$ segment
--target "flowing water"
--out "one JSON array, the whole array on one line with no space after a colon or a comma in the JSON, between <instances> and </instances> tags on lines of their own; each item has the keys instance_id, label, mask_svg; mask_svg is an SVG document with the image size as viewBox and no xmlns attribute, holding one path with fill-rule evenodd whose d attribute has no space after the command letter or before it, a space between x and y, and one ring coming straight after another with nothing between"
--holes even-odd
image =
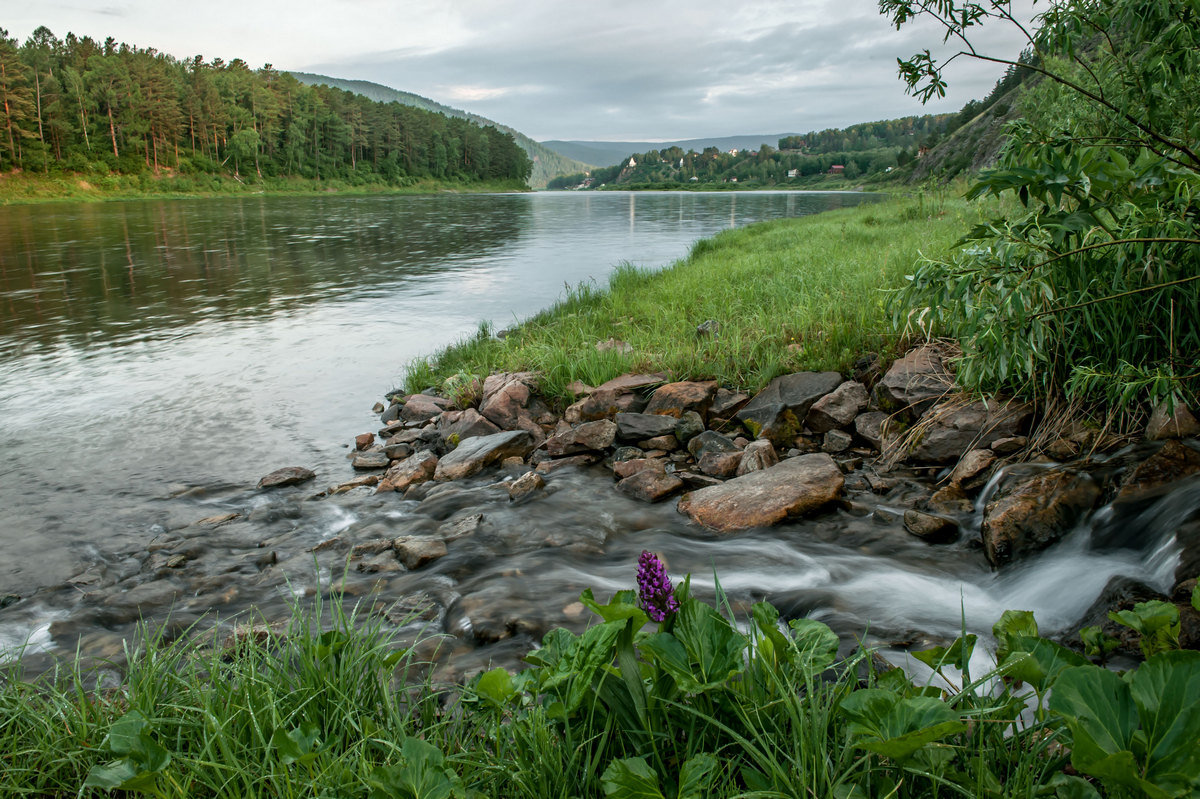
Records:
<instances>
[{"instance_id":1,"label":"flowing water","mask_svg":"<svg viewBox=\"0 0 1200 799\"><path fill-rule=\"evenodd\" d=\"M510 503L501 473L434 488L421 502L364 490L313 500L318 489L352 478L344 448L355 434L379 427L369 407L402 379L404 363L467 334L484 318L503 327L554 302L568 285L604 277L623 260L653 267L683 255L693 241L725 227L861 202L860 194L541 194L530 195L192 200L2 208L0 220L0 653L26 643L27 659L76 649L99 658L119 657L121 640L143 616L175 630L254 607L268 620L283 616L293 599L339 590L402 621L407 610L421 615L415 629L450 633L453 668L461 671L519 655L550 626L586 624L577 594L630 587L640 550L660 551L675 577L689 572L701 593L715 592L714 575L736 606L766 598L790 615L814 615L847 635L903 644L956 634L962 624L985 631L1006 607L1034 609L1046 629L1063 629L1081 617L1112 577L1124 576L1166 591L1179 556L1173 530L1200 506L1200 487L1179 490L1122 527L1141 531L1118 546L1092 540L1101 512L1061 544L1000 574L988 568L967 520L959 543L933 548L908 535L888 511L930 491L920 480L904 479L882 497L862 488L845 510L767 530L719 538L690 524L670 504L644 505L615 493L603 466L553 474L545 494L527 503ZM451 540L447 556L411 573L352 563L330 542L360 543L464 525L473 532ZM258 476L292 463L317 470L317 483L274 493L253 490Z\"/></svg>"}]
</instances>

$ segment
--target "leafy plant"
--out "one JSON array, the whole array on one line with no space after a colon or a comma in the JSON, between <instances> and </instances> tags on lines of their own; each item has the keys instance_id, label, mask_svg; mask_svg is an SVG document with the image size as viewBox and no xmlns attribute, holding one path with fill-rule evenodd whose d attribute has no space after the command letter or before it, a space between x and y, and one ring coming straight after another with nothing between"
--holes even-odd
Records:
<instances>
[{"instance_id":1,"label":"leafy plant","mask_svg":"<svg viewBox=\"0 0 1200 799\"><path fill-rule=\"evenodd\" d=\"M1180 620L1179 610L1174 604L1158 600L1153 600L1146 602L1138 603L1130 610L1112 611L1108 614L1110 619L1138 632L1140 636L1139 644L1144 656L1148 658L1155 654L1177 649L1179 644Z\"/></svg>"}]
</instances>

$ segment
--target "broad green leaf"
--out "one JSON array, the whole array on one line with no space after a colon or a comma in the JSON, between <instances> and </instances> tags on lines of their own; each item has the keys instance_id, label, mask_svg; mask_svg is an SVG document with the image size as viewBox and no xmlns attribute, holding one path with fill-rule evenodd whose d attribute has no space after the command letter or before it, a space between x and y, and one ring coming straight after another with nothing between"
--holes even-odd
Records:
<instances>
[{"instance_id":1,"label":"broad green leaf","mask_svg":"<svg viewBox=\"0 0 1200 799\"><path fill-rule=\"evenodd\" d=\"M949 665L965 672L978 637L972 633L955 640L949 648L939 646L926 650L909 653L915 658L936 670L944 666Z\"/></svg>"},{"instance_id":2,"label":"broad green leaf","mask_svg":"<svg viewBox=\"0 0 1200 799\"><path fill-rule=\"evenodd\" d=\"M120 788L139 775L138 766L127 759L118 759L103 766L95 764L89 771L82 786L99 788L109 791Z\"/></svg>"},{"instance_id":3,"label":"broad green leaf","mask_svg":"<svg viewBox=\"0 0 1200 799\"><path fill-rule=\"evenodd\" d=\"M119 755L125 755L138 749L142 733L149 724L143 715L138 710L131 710L114 722L107 736L107 744L110 751Z\"/></svg>"},{"instance_id":4,"label":"broad green leaf","mask_svg":"<svg viewBox=\"0 0 1200 799\"><path fill-rule=\"evenodd\" d=\"M1177 648L1180 625L1179 610L1174 604L1158 600L1152 600L1147 602L1137 603L1131 610L1113 611L1109 612L1109 618L1138 632L1142 636L1139 644L1144 654L1148 658L1155 654Z\"/></svg>"},{"instance_id":5,"label":"broad green leaf","mask_svg":"<svg viewBox=\"0 0 1200 799\"><path fill-rule=\"evenodd\" d=\"M967 728L954 710L938 699L931 697L902 697L883 689L863 689L853 693L841 702L840 710L852 720L847 729L854 739L853 744L899 761L904 761L926 745L962 731Z\"/></svg>"},{"instance_id":6,"label":"broad green leaf","mask_svg":"<svg viewBox=\"0 0 1200 799\"><path fill-rule=\"evenodd\" d=\"M679 785L677 799L703 799L709 795L708 789L715 775L713 773L717 765L716 757L708 753L697 753L688 759L684 764L680 772Z\"/></svg>"},{"instance_id":7,"label":"broad green leaf","mask_svg":"<svg viewBox=\"0 0 1200 799\"><path fill-rule=\"evenodd\" d=\"M605 795L617 799L665 799L661 790L658 776L642 757L635 757L621 760L615 760L606 769L601 777L601 784Z\"/></svg>"},{"instance_id":8,"label":"broad green leaf","mask_svg":"<svg viewBox=\"0 0 1200 799\"><path fill-rule=\"evenodd\" d=\"M596 601L590 588L583 591L580 597L581 603L598 615L606 622L621 621L630 618L634 619L635 631L640 629L649 622L649 618L639 605L636 592L629 590L616 592L608 604L602 605Z\"/></svg>"},{"instance_id":9,"label":"broad green leaf","mask_svg":"<svg viewBox=\"0 0 1200 799\"><path fill-rule=\"evenodd\" d=\"M458 793L458 777L444 767L444 756L437 747L414 737L406 737L401 745L402 764L374 769L369 782L371 789L371 799L446 799Z\"/></svg>"},{"instance_id":10,"label":"broad green leaf","mask_svg":"<svg viewBox=\"0 0 1200 799\"><path fill-rule=\"evenodd\" d=\"M310 722L288 731L278 727L272 734L271 743L280 754L280 759L286 766L296 762L309 762L316 757L315 746L319 736L319 727L314 723Z\"/></svg>"},{"instance_id":11,"label":"broad green leaf","mask_svg":"<svg viewBox=\"0 0 1200 799\"><path fill-rule=\"evenodd\" d=\"M1038 627L1032 611L1005 610L998 621L994 624L992 630L997 643L997 661L1002 662L1009 654L1007 641L1011 637L1019 637L1036 638L1039 634Z\"/></svg>"},{"instance_id":12,"label":"broad green leaf","mask_svg":"<svg viewBox=\"0 0 1200 799\"><path fill-rule=\"evenodd\" d=\"M1166 790L1182 791L1188 788L1200 788L1200 651L1174 651L1156 655L1141 665L1128 682L1146 740L1146 766L1144 776L1146 780Z\"/></svg>"},{"instance_id":13,"label":"broad green leaf","mask_svg":"<svg viewBox=\"0 0 1200 799\"><path fill-rule=\"evenodd\" d=\"M699 675L694 673L686 649L671 633L660 632L643 639L638 646L644 658L654 663L673 678L681 691L688 693L699 693L705 689L705 684L701 682Z\"/></svg>"},{"instance_id":14,"label":"broad green leaf","mask_svg":"<svg viewBox=\"0 0 1200 799\"><path fill-rule=\"evenodd\" d=\"M1043 638L1032 638L1021 636L1009 636L1007 640L1009 654L1000 665L1007 677L1028 683L1039 691L1043 691L1053 684L1063 670L1070 667L1090 665L1086 658L1061 645Z\"/></svg>"},{"instance_id":15,"label":"broad green leaf","mask_svg":"<svg viewBox=\"0 0 1200 799\"><path fill-rule=\"evenodd\" d=\"M674 636L683 646L687 652L691 668L697 680L706 688L723 684L731 676L742 671L745 665L743 654L749 643L747 638L732 627L729 622L710 606L692 598L687 598L682 601L673 629Z\"/></svg>"},{"instance_id":16,"label":"broad green leaf","mask_svg":"<svg viewBox=\"0 0 1200 799\"><path fill-rule=\"evenodd\" d=\"M1053 790L1053 799L1101 799L1100 794L1090 782L1079 777L1060 773L1055 775L1046 783L1046 787Z\"/></svg>"},{"instance_id":17,"label":"broad green leaf","mask_svg":"<svg viewBox=\"0 0 1200 799\"><path fill-rule=\"evenodd\" d=\"M836 661L839 642L838 636L825 624L816 620L804 618L791 620L789 626L792 632L792 638L799 656L799 660L802 665L815 670L824 670Z\"/></svg>"},{"instance_id":18,"label":"broad green leaf","mask_svg":"<svg viewBox=\"0 0 1200 799\"><path fill-rule=\"evenodd\" d=\"M497 707L505 707L515 694L512 677L506 669L498 667L481 674L475 681L472 686L476 694L482 697Z\"/></svg>"},{"instance_id":19,"label":"broad green leaf","mask_svg":"<svg viewBox=\"0 0 1200 799\"><path fill-rule=\"evenodd\" d=\"M1049 710L1065 718L1073 738L1071 757L1073 766L1082 773L1105 777L1125 785L1137 777L1132 751L1133 739L1137 726L1137 713L1129 685L1113 672L1090 664L1063 669L1056 680L1049 702ZM1128 764L1133 771L1127 774L1119 772L1123 764ZM1101 769L1105 774L1099 774L1092 769Z\"/></svg>"}]
</instances>

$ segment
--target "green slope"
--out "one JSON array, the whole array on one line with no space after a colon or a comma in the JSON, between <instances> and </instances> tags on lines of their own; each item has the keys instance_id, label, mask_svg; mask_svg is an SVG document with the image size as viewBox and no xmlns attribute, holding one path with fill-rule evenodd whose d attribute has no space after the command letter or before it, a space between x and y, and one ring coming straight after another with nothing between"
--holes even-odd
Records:
<instances>
[{"instance_id":1,"label":"green slope","mask_svg":"<svg viewBox=\"0 0 1200 799\"><path fill-rule=\"evenodd\" d=\"M305 85L321 84L359 94L373 100L385 102L396 102L447 115L466 119L480 125L490 125L511 134L517 143L529 156L534 165L529 184L535 188L543 188L550 179L559 175L578 173L592 169L592 165L563 156L509 127L472 113L446 106L424 97L367 81L341 79L312 73L290 72L292 76Z\"/></svg>"}]
</instances>

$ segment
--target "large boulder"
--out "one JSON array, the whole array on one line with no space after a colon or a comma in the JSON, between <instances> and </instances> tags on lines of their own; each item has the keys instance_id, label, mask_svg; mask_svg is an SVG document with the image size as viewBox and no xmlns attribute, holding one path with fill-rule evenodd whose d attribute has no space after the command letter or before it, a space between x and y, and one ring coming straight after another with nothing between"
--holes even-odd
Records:
<instances>
[{"instance_id":1,"label":"large boulder","mask_svg":"<svg viewBox=\"0 0 1200 799\"><path fill-rule=\"evenodd\" d=\"M434 478L440 481L460 479L474 474L491 464L512 456L526 457L535 446L533 436L523 430L515 430L491 435L472 438L461 443L455 450L444 457L437 463Z\"/></svg>"},{"instance_id":2,"label":"large boulder","mask_svg":"<svg viewBox=\"0 0 1200 799\"><path fill-rule=\"evenodd\" d=\"M639 441L673 433L677 421L673 418L668 416L640 413L617 413L614 418L617 426L616 436L621 441Z\"/></svg>"},{"instance_id":3,"label":"large boulder","mask_svg":"<svg viewBox=\"0 0 1200 799\"><path fill-rule=\"evenodd\" d=\"M427 394L414 394L406 397L399 413L400 419L406 422L427 422L453 406L451 400Z\"/></svg>"},{"instance_id":4,"label":"large boulder","mask_svg":"<svg viewBox=\"0 0 1200 799\"><path fill-rule=\"evenodd\" d=\"M1044 549L1061 538L1074 527L1081 517L1091 509L1101 494L1100 489L1088 475L1063 471L1045 471L1022 482L986 507L981 530L981 536L986 556L993 566L1000 566L1029 553Z\"/></svg>"},{"instance_id":5,"label":"large boulder","mask_svg":"<svg viewBox=\"0 0 1200 799\"><path fill-rule=\"evenodd\" d=\"M953 388L954 378L945 367L938 351L933 346L924 346L915 349L895 361L875 386L875 399L880 408L889 413L904 412L912 419L917 419Z\"/></svg>"},{"instance_id":6,"label":"large boulder","mask_svg":"<svg viewBox=\"0 0 1200 799\"><path fill-rule=\"evenodd\" d=\"M490 435L501 432L500 428L474 409L470 408L462 411L452 410L445 411L439 419L437 425L438 432L442 435L443 439L449 442L460 442L468 438L486 435Z\"/></svg>"},{"instance_id":7,"label":"large boulder","mask_svg":"<svg viewBox=\"0 0 1200 799\"><path fill-rule=\"evenodd\" d=\"M1200 452L1176 440L1169 440L1152 455L1133 469L1123 481L1114 503L1117 508L1142 505L1163 495L1173 483L1200 472Z\"/></svg>"},{"instance_id":8,"label":"large boulder","mask_svg":"<svg viewBox=\"0 0 1200 799\"><path fill-rule=\"evenodd\" d=\"M612 446L619 426L612 421L605 419L585 423L552 437L546 441L546 450L549 455L556 457L590 451L602 451Z\"/></svg>"},{"instance_id":9,"label":"large boulder","mask_svg":"<svg viewBox=\"0 0 1200 799\"><path fill-rule=\"evenodd\" d=\"M636 412L645 407L645 402L634 393L618 388L600 388L581 400L568 407L564 413L564 420L572 424L613 418L619 414Z\"/></svg>"},{"instance_id":10,"label":"large boulder","mask_svg":"<svg viewBox=\"0 0 1200 799\"><path fill-rule=\"evenodd\" d=\"M438 461L437 455L430 451L426 450L417 452L390 467L377 487L377 492L395 491L402 492L406 491L410 486L425 482L433 478Z\"/></svg>"},{"instance_id":11,"label":"large boulder","mask_svg":"<svg viewBox=\"0 0 1200 799\"><path fill-rule=\"evenodd\" d=\"M479 411L485 418L503 430L526 430L538 442L544 437L538 423L551 420L548 409L537 395L539 376L534 371L513 373L498 373L490 376L484 381L483 394Z\"/></svg>"},{"instance_id":12,"label":"large boulder","mask_svg":"<svg viewBox=\"0 0 1200 799\"><path fill-rule=\"evenodd\" d=\"M685 495L678 503L678 510L700 524L721 532L774 525L788 518L802 515L818 510L839 496L844 484L843 474L831 457L823 453L815 453L786 460L770 468L738 477L723 484L700 489Z\"/></svg>"},{"instance_id":13,"label":"large boulder","mask_svg":"<svg viewBox=\"0 0 1200 799\"><path fill-rule=\"evenodd\" d=\"M646 414L653 414L670 416L679 419L686 411L694 411L704 417L717 390L717 384L711 381L697 382L686 381L663 385L654 391L645 410Z\"/></svg>"},{"instance_id":14,"label":"large boulder","mask_svg":"<svg viewBox=\"0 0 1200 799\"><path fill-rule=\"evenodd\" d=\"M1152 440L1173 439L1200 436L1200 424L1189 408L1180 403L1175 404L1173 411L1169 412L1164 402L1155 408L1147 426L1146 437Z\"/></svg>"},{"instance_id":15,"label":"large boulder","mask_svg":"<svg viewBox=\"0 0 1200 799\"><path fill-rule=\"evenodd\" d=\"M636 499L647 502L658 502L677 492L683 488L683 482L673 474L668 474L663 469L656 467L649 467L641 470L619 481L616 486L621 493Z\"/></svg>"},{"instance_id":16,"label":"large boulder","mask_svg":"<svg viewBox=\"0 0 1200 799\"><path fill-rule=\"evenodd\" d=\"M774 379L735 415L755 438L766 438L779 447L786 447L803 430L804 420L813 404L819 399L835 390L843 381L838 372L802 372L782 376Z\"/></svg>"},{"instance_id":17,"label":"large boulder","mask_svg":"<svg viewBox=\"0 0 1200 799\"><path fill-rule=\"evenodd\" d=\"M993 441L1014 437L1023 431L1033 413L1031 405L1014 401L1001 402L994 400L985 403L981 401L964 404L952 403L938 406L929 411L922 421L922 427L907 457L914 462L932 464L944 464L954 462L972 449L989 447Z\"/></svg>"},{"instance_id":18,"label":"large boulder","mask_svg":"<svg viewBox=\"0 0 1200 799\"><path fill-rule=\"evenodd\" d=\"M819 433L846 427L861 413L867 409L869 398L866 387L857 381L845 381L835 390L816 401L810 409L805 420L805 425L814 432Z\"/></svg>"}]
</instances>

